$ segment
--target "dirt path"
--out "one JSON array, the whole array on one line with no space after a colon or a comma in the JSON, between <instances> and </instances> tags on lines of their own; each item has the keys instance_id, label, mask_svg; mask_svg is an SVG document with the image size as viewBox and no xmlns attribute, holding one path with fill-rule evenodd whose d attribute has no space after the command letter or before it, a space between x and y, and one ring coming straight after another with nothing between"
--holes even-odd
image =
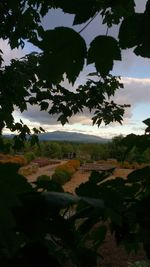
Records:
<instances>
[{"instance_id":1,"label":"dirt path","mask_svg":"<svg viewBox=\"0 0 150 267\"><path fill-rule=\"evenodd\" d=\"M61 163L48 165L44 167L39 167L38 171L35 173L27 176L27 180L30 182L32 182L36 181L37 177L43 175L51 176L54 172L56 167L62 164L64 164L65 161L63 161L59 162Z\"/></svg>"},{"instance_id":2,"label":"dirt path","mask_svg":"<svg viewBox=\"0 0 150 267\"><path fill-rule=\"evenodd\" d=\"M73 175L71 180L64 185L63 187L66 192L73 193L75 192L75 188L79 186L81 183L85 183L89 179L91 172L89 171L82 171L80 170L78 171ZM109 177L109 179L116 179L114 178L119 177L126 178L127 176L132 170L128 169L123 169L117 168L112 176Z\"/></svg>"},{"instance_id":3,"label":"dirt path","mask_svg":"<svg viewBox=\"0 0 150 267\"><path fill-rule=\"evenodd\" d=\"M88 181L89 177L91 173L92 172L85 172L78 170L80 171L78 171L73 175L71 180L64 185L63 187L65 191L70 193L74 193L76 187L77 187L82 183L86 183L84 182Z\"/></svg>"},{"instance_id":4,"label":"dirt path","mask_svg":"<svg viewBox=\"0 0 150 267\"><path fill-rule=\"evenodd\" d=\"M89 177L91 173L90 171L86 171L78 170L72 177L72 179L63 186L63 187L66 192L74 193L76 187L77 187L82 183L86 183L84 182L88 181ZM40 167L36 173L32 174L27 176L27 178L29 182L34 182L37 178L39 176L44 175L51 176L54 172L56 167L60 165L65 163L67 161L61 161L60 163L56 164L54 164L48 165L44 167ZM109 178L111 179L117 177L121 177L126 178L126 176L133 170L125 169L121 169L117 168L114 173L114 175Z\"/></svg>"}]
</instances>

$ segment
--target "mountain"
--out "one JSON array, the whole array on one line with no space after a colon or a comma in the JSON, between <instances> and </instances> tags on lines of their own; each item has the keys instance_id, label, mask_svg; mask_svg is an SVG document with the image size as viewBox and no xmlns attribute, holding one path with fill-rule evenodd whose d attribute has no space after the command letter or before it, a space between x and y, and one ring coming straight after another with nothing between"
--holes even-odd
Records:
<instances>
[{"instance_id":1,"label":"mountain","mask_svg":"<svg viewBox=\"0 0 150 267\"><path fill-rule=\"evenodd\" d=\"M110 139L102 138L97 136L85 134L78 133L74 132L56 131L52 132L48 132L42 133L38 135L40 141L64 141L73 142L90 143L106 143L111 141ZM7 134L3 136L6 138L11 139L15 136L12 134Z\"/></svg>"},{"instance_id":2,"label":"mountain","mask_svg":"<svg viewBox=\"0 0 150 267\"><path fill-rule=\"evenodd\" d=\"M84 134L73 132L57 131L53 131L55 132L48 132L39 134L39 140L44 141L63 141L76 142L93 143L106 143L110 141L109 139L102 138L97 136Z\"/></svg>"}]
</instances>

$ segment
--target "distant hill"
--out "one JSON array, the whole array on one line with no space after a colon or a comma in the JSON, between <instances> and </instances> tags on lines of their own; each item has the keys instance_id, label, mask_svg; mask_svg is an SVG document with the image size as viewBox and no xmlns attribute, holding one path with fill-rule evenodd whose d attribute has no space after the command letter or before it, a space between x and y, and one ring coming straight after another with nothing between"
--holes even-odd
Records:
<instances>
[{"instance_id":1,"label":"distant hill","mask_svg":"<svg viewBox=\"0 0 150 267\"><path fill-rule=\"evenodd\" d=\"M53 131L55 132L49 132L40 134L39 136L39 140L44 141L44 140L54 141L63 141L76 142L93 143L105 143L111 141L108 139L102 138L97 136L84 134L73 132L57 131Z\"/></svg>"},{"instance_id":2,"label":"distant hill","mask_svg":"<svg viewBox=\"0 0 150 267\"><path fill-rule=\"evenodd\" d=\"M90 143L105 143L110 142L110 139L102 138L94 135L90 135L73 132L57 131L53 131L55 132L47 132L39 134L39 140L42 141L64 141L73 142ZM10 139L14 137L14 135L13 134L7 135L9 134L3 136L7 137L5 138L10 138Z\"/></svg>"}]
</instances>

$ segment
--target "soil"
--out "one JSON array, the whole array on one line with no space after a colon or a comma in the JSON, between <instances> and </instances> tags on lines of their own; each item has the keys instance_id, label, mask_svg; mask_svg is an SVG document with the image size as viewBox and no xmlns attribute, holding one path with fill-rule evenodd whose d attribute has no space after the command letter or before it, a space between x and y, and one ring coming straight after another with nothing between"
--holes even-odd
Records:
<instances>
[{"instance_id":1,"label":"soil","mask_svg":"<svg viewBox=\"0 0 150 267\"><path fill-rule=\"evenodd\" d=\"M70 193L74 193L76 187L77 187L82 183L86 183L84 182L88 181L89 177L91 173L92 172L86 171L78 170L80 171L78 171L73 175L71 180L66 183L63 187L65 191ZM116 169L113 175L108 178L111 179L115 179L117 177L121 177L125 179L127 176L132 170L128 169L123 169L117 168L119 169Z\"/></svg>"},{"instance_id":2,"label":"soil","mask_svg":"<svg viewBox=\"0 0 150 267\"><path fill-rule=\"evenodd\" d=\"M83 172L79 170L80 171L78 171L73 175L71 180L66 183L63 187L65 192L73 193L75 192L75 188L76 188L82 183L86 183L84 182L88 181L89 177L91 172Z\"/></svg>"}]
</instances>

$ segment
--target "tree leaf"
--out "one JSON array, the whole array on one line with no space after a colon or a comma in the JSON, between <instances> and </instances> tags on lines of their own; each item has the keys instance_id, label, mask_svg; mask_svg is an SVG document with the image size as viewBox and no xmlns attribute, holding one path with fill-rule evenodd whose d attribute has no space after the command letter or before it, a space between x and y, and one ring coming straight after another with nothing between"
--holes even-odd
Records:
<instances>
[{"instance_id":1,"label":"tree leaf","mask_svg":"<svg viewBox=\"0 0 150 267\"><path fill-rule=\"evenodd\" d=\"M56 192L43 192L42 195L45 199L49 206L54 208L54 207L62 209L63 208L65 208L71 205L79 203L81 201L82 201L91 206L95 208L104 208L104 203L102 200L94 198L86 197L75 196L68 193Z\"/></svg>"},{"instance_id":2,"label":"tree leaf","mask_svg":"<svg viewBox=\"0 0 150 267\"><path fill-rule=\"evenodd\" d=\"M95 244L95 245L100 246L101 244L104 240L106 235L107 229L108 228L104 225L102 225L100 226L96 228L95 228L91 234L91 239L93 239Z\"/></svg>"},{"instance_id":3,"label":"tree leaf","mask_svg":"<svg viewBox=\"0 0 150 267\"><path fill-rule=\"evenodd\" d=\"M94 15L97 11L100 6L100 3L95 0L78 0L74 1L66 0L55 0L53 4L54 7L60 8L65 12L71 14L75 14L75 16L74 20L73 25L80 24L85 22L89 19L94 16Z\"/></svg>"},{"instance_id":4,"label":"tree leaf","mask_svg":"<svg viewBox=\"0 0 150 267\"><path fill-rule=\"evenodd\" d=\"M63 208L65 208L69 206L70 205L78 203L80 201L80 197L76 196L74 196L68 193L54 192L43 192L42 195L44 196L45 200L48 204L49 206L54 208L54 207L62 209Z\"/></svg>"},{"instance_id":5,"label":"tree leaf","mask_svg":"<svg viewBox=\"0 0 150 267\"><path fill-rule=\"evenodd\" d=\"M40 72L45 79L49 81L50 80L55 83L63 79L63 74L66 73L67 77L70 82L74 83L80 72L83 68L86 55L86 45L84 40L77 32L72 29L64 27L58 27L53 30L49 30L45 32L43 36L43 40L37 44L44 52L40 62Z\"/></svg>"},{"instance_id":6,"label":"tree leaf","mask_svg":"<svg viewBox=\"0 0 150 267\"><path fill-rule=\"evenodd\" d=\"M101 75L103 77L107 76L110 70L112 70L113 66L113 61L116 60L121 60L121 53L118 44L117 40L110 36L99 36L95 38L90 45L90 47L88 53L88 64L95 63L95 66L97 70Z\"/></svg>"},{"instance_id":7,"label":"tree leaf","mask_svg":"<svg viewBox=\"0 0 150 267\"><path fill-rule=\"evenodd\" d=\"M78 3L76 12L73 24L74 25L80 24L84 23L95 15L97 11L96 1L90 0L78 0L79 3ZM77 4L77 1L74 2Z\"/></svg>"},{"instance_id":8,"label":"tree leaf","mask_svg":"<svg viewBox=\"0 0 150 267\"><path fill-rule=\"evenodd\" d=\"M49 105L49 103L44 101L40 103L41 111L46 110L48 109Z\"/></svg>"},{"instance_id":9,"label":"tree leaf","mask_svg":"<svg viewBox=\"0 0 150 267\"><path fill-rule=\"evenodd\" d=\"M150 126L150 118L146 119L142 122L148 126Z\"/></svg>"},{"instance_id":10,"label":"tree leaf","mask_svg":"<svg viewBox=\"0 0 150 267\"><path fill-rule=\"evenodd\" d=\"M38 177L36 182L33 183L36 185L36 189L43 189L47 191L63 192L64 191L61 185L57 183L52 179L49 178L51 177L44 175Z\"/></svg>"},{"instance_id":11,"label":"tree leaf","mask_svg":"<svg viewBox=\"0 0 150 267\"><path fill-rule=\"evenodd\" d=\"M104 201L99 199L88 197L82 197L81 200L82 200L91 206L95 208L99 208L102 209L104 208Z\"/></svg>"},{"instance_id":12,"label":"tree leaf","mask_svg":"<svg viewBox=\"0 0 150 267\"><path fill-rule=\"evenodd\" d=\"M18 237L15 232L14 229L16 225L16 221L13 212L14 208L15 208L21 205L20 196L26 193L34 191L33 190L31 186L26 180L24 177L18 174L18 170L20 166L18 164L6 163L1 163L0 166L0 245L1 249L5 250L8 255L10 255L14 251L18 244L17 239L18 241ZM11 247L10 249L10 245L11 243Z\"/></svg>"},{"instance_id":13,"label":"tree leaf","mask_svg":"<svg viewBox=\"0 0 150 267\"><path fill-rule=\"evenodd\" d=\"M140 44L141 40L141 36L140 31L142 26L143 14L135 14L131 16L123 20L123 21L120 27L119 34L119 43L121 47L122 48L124 49L133 47Z\"/></svg>"},{"instance_id":14,"label":"tree leaf","mask_svg":"<svg viewBox=\"0 0 150 267\"><path fill-rule=\"evenodd\" d=\"M148 182L150 178L150 167L146 166L148 167L141 168L143 169L136 170L130 173L127 177L129 182L135 183L140 182L142 183L143 179L147 179Z\"/></svg>"}]
</instances>

